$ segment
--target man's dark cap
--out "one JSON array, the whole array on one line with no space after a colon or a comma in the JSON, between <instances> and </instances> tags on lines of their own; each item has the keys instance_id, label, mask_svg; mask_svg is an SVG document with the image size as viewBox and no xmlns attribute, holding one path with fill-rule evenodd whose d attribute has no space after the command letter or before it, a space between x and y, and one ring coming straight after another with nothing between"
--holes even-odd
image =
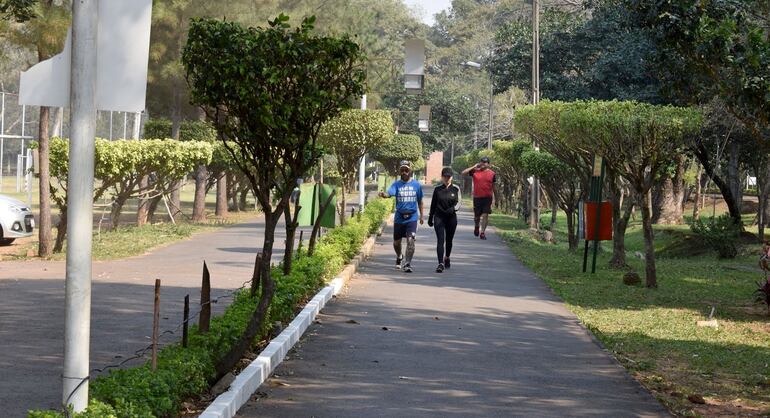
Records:
<instances>
[{"instance_id":1,"label":"man's dark cap","mask_svg":"<svg viewBox=\"0 0 770 418\"><path fill-rule=\"evenodd\" d=\"M490 162L490 158L486 156L483 156L480 160L480 162L488 163Z\"/></svg>"}]
</instances>

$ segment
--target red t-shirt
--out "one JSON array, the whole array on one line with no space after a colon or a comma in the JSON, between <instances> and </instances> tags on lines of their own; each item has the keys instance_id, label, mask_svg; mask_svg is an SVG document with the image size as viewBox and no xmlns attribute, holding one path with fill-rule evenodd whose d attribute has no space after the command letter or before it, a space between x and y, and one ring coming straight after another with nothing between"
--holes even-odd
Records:
<instances>
[{"instance_id":1,"label":"red t-shirt","mask_svg":"<svg viewBox=\"0 0 770 418\"><path fill-rule=\"evenodd\" d=\"M496 173L490 169L480 170L472 169L469 173L473 180L473 197L493 197L493 186L496 181Z\"/></svg>"}]
</instances>

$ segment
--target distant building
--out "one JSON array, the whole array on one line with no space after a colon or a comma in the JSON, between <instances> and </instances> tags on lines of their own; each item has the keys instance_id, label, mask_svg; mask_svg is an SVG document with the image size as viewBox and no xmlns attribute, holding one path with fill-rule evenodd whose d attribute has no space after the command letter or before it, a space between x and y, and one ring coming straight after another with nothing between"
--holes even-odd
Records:
<instances>
[{"instance_id":1,"label":"distant building","mask_svg":"<svg viewBox=\"0 0 770 418\"><path fill-rule=\"evenodd\" d=\"M426 160L425 176L424 180L425 184L430 184L435 181L441 181L441 173L443 166L443 152L439 151L435 151L429 155Z\"/></svg>"}]
</instances>

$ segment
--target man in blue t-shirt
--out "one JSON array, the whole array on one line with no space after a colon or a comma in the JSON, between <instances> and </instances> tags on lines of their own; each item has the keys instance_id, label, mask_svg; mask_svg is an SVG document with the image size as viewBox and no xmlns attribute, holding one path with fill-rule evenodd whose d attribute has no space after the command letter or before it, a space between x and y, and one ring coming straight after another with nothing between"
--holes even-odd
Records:
<instances>
[{"instance_id":1,"label":"man in blue t-shirt","mask_svg":"<svg viewBox=\"0 0 770 418\"><path fill-rule=\"evenodd\" d=\"M404 160L399 163L400 179L394 182L386 192L380 192L379 196L384 198L395 197L396 201L394 220L394 240L393 245L397 256L396 269L402 269L407 273L412 273L411 261L414 254L418 218L420 224L423 224L423 193L420 183L411 179L411 165L409 161ZM402 238L407 240L406 258L402 268Z\"/></svg>"}]
</instances>

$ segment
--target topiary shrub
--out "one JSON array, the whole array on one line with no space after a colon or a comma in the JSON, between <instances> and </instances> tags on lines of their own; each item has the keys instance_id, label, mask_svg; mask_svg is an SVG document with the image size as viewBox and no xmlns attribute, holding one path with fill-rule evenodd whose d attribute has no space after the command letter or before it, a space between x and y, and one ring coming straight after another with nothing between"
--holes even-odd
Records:
<instances>
[{"instance_id":1,"label":"topiary shrub","mask_svg":"<svg viewBox=\"0 0 770 418\"><path fill-rule=\"evenodd\" d=\"M198 120L185 120L180 123L179 139L182 141L203 141L212 142L217 139L217 134L215 129L209 122ZM149 139L166 139L171 138L172 130L172 121L164 118L156 118L145 121L143 137Z\"/></svg>"},{"instance_id":2,"label":"topiary shrub","mask_svg":"<svg viewBox=\"0 0 770 418\"><path fill-rule=\"evenodd\" d=\"M708 244L712 248L717 251L719 258L735 258L738 253L740 241L741 226L735 223L733 219L727 213L715 218L710 218L705 221L701 219L695 220L691 226L691 230Z\"/></svg>"},{"instance_id":3,"label":"topiary shrub","mask_svg":"<svg viewBox=\"0 0 770 418\"><path fill-rule=\"evenodd\" d=\"M161 118L153 118L155 119L150 119L145 122L143 136L144 138L155 139L163 139L171 137L172 125L171 121L167 119Z\"/></svg>"},{"instance_id":4,"label":"topiary shrub","mask_svg":"<svg viewBox=\"0 0 770 418\"><path fill-rule=\"evenodd\" d=\"M397 175L399 162L402 160L410 161L413 165L413 170L418 170L424 166L424 159L422 162L422 143L420 137L416 135L397 134L384 143L375 148L370 151L371 156L382 164L391 175Z\"/></svg>"}]
</instances>

